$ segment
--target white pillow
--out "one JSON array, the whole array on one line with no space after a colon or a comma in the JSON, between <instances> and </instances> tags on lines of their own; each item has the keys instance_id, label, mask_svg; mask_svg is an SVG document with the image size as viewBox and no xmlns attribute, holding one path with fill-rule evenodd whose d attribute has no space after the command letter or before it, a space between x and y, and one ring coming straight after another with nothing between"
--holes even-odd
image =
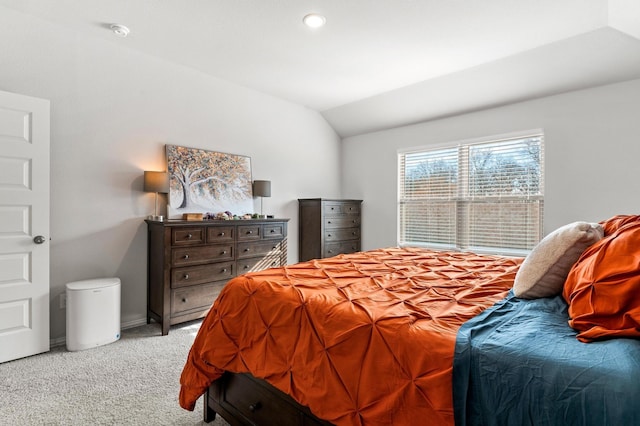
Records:
<instances>
[{"instance_id":1,"label":"white pillow","mask_svg":"<svg viewBox=\"0 0 640 426\"><path fill-rule=\"evenodd\" d=\"M605 232L599 223L575 222L557 229L542 239L525 259L517 272L513 288L516 297L530 299L555 296L561 293L566 279L570 270L582 254L589 246L602 239Z\"/></svg>"}]
</instances>

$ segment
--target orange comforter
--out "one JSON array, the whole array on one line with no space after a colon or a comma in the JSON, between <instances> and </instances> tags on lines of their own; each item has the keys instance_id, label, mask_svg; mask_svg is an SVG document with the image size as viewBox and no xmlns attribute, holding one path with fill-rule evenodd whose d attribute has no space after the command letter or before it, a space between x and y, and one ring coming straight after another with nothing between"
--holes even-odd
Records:
<instances>
[{"instance_id":1,"label":"orange comforter","mask_svg":"<svg viewBox=\"0 0 640 426\"><path fill-rule=\"evenodd\" d=\"M418 424L453 425L452 380L453 354L457 330L466 321L504 297L511 287L521 259L416 249L389 248L340 256L256 272L235 278L226 285L203 323L191 349L181 377L180 406L193 411L196 400L223 371L248 372L287 393L319 417L338 425L413 425Z\"/></svg>"}]
</instances>

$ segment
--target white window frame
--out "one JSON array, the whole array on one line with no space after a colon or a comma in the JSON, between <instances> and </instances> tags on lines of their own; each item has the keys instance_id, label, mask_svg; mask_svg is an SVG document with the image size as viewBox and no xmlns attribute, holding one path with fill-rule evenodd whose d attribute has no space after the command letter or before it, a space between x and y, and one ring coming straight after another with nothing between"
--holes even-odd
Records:
<instances>
[{"instance_id":1,"label":"white window frame","mask_svg":"<svg viewBox=\"0 0 640 426\"><path fill-rule=\"evenodd\" d=\"M399 246L418 246L437 249L468 251L515 256L523 256L529 253L533 246L539 242L543 235L544 187L544 132L541 128L524 131L466 140L451 143L410 148L398 151L398 171L397 236ZM408 206L412 202L420 202L429 203L428 199L404 198L404 183L405 172L403 168L405 156L409 154L436 153L445 150L457 150L458 172L456 194L446 201L455 205L455 230L453 235L445 230L445 234L449 236L451 242L438 244L432 241L423 242L419 241L404 241L403 234L403 226L409 225L420 226L420 218L414 222L409 219L403 221L403 204ZM472 167L464 156L468 154L470 148L487 144L513 141L528 138L540 138L539 161L539 176L538 193L512 196L503 194L493 197L484 196L476 197L470 195L469 171ZM529 204L533 210L527 226L528 237L525 241L516 243L526 248L483 246L475 246L469 243L469 230L474 223L468 212L470 208L476 207L484 203L500 203L507 202Z\"/></svg>"}]
</instances>

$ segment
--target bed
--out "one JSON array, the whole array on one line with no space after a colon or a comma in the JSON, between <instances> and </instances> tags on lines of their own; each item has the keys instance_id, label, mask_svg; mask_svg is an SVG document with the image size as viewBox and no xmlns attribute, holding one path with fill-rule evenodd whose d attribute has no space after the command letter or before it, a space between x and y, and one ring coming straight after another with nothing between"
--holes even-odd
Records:
<instances>
[{"instance_id":1,"label":"bed","mask_svg":"<svg viewBox=\"0 0 640 426\"><path fill-rule=\"evenodd\" d=\"M587 344L576 339L581 333L568 325L572 298L583 300L579 278L568 294L527 298L532 286L524 279L524 286L514 286L517 276L541 281L539 274L521 274L526 264L541 267L527 259L412 248L386 248L300 263L239 276L228 282L203 322L186 361L181 378L180 405L192 411L198 398L204 394L205 421L212 420L216 412L232 424L360 425L593 424L640 424L640 410L635 403L640 387L628 378L640 376L640 335L640 328L626 320L623 335L596 337L597 342ZM560 273L556 265L567 261L537 252L543 259L554 258L546 272L566 278L579 262L574 258ZM607 239L603 232L596 243L587 240L579 250L563 250L582 261L589 249ZM549 344L549 340L562 341L566 357L556 360L558 347ZM540 324L540 328L515 326L526 317L525 324Z\"/></svg>"}]
</instances>

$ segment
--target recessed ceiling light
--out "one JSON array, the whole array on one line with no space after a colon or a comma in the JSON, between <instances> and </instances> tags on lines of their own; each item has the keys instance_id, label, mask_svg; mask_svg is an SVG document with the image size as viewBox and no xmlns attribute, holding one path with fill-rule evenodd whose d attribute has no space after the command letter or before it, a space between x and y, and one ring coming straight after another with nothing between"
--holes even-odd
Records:
<instances>
[{"instance_id":1,"label":"recessed ceiling light","mask_svg":"<svg viewBox=\"0 0 640 426\"><path fill-rule=\"evenodd\" d=\"M326 22L326 18L322 15L315 13L311 13L304 16L303 20L304 24L311 28L318 28L324 26Z\"/></svg>"},{"instance_id":2,"label":"recessed ceiling light","mask_svg":"<svg viewBox=\"0 0 640 426\"><path fill-rule=\"evenodd\" d=\"M110 27L111 29L114 33L115 34L120 37L127 37L130 32L129 28L123 25L119 24L112 24Z\"/></svg>"}]
</instances>

